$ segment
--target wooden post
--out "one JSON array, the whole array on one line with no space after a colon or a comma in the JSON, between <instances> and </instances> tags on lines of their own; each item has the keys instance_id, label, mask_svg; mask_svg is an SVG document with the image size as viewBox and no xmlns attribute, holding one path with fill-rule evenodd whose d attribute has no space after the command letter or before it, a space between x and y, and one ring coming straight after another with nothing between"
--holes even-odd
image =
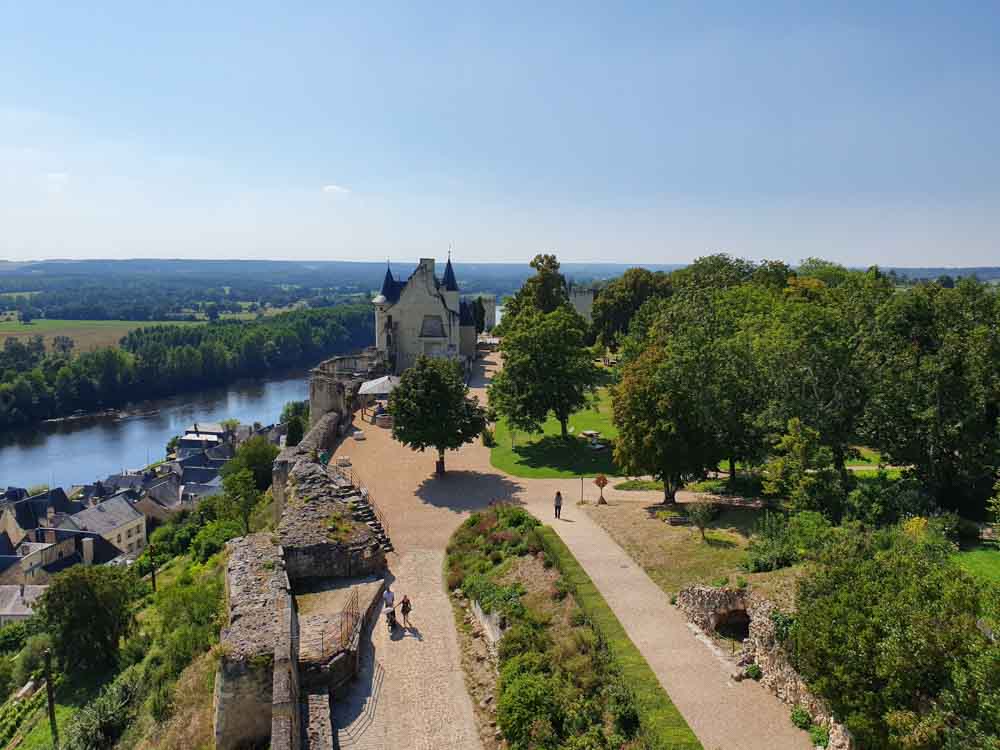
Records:
<instances>
[{"instance_id":1,"label":"wooden post","mask_svg":"<svg viewBox=\"0 0 1000 750\"><path fill-rule=\"evenodd\" d=\"M46 684L48 711L53 747L57 750L59 746L58 735L58 731L55 713L54 692L51 671L51 649L46 649L44 653L44 671Z\"/></svg>"}]
</instances>

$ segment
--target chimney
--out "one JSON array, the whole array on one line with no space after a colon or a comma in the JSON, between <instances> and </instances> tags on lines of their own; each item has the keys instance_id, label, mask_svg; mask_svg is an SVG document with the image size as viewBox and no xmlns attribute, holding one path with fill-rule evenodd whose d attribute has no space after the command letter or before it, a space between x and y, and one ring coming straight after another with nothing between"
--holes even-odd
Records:
<instances>
[{"instance_id":1,"label":"chimney","mask_svg":"<svg viewBox=\"0 0 1000 750\"><path fill-rule=\"evenodd\" d=\"M435 260L432 258L420 258L419 265L423 267L433 277L435 273Z\"/></svg>"},{"instance_id":2,"label":"chimney","mask_svg":"<svg viewBox=\"0 0 1000 750\"><path fill-rule=\"evenodd\" d=\"M51 504L47 506L47 519L51 525L56 513L54 508Z\"/></svg>"},{"instance_id":3,"label":"chimney","mask_svg":"<svg viewBox=\"0 0 1000 750\"><path fill-rule=\"evenodd\" d=\"M91 537L86 537L81 540L83 564L92 566L94 558L94 539Z\"/></svg>"}]
</instances>

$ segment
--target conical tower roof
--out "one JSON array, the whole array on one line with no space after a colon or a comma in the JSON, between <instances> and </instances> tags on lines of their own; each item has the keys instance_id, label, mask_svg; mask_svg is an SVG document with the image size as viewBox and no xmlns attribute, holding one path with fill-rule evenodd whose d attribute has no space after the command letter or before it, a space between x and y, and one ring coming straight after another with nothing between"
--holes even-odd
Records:
<instances>
[{"instance_id":1,"label":"conical tower roof","mask_svg":"<svg viewBox=\"0 0 1000 750\"><path fill-rule=\"evenodd\" d=\"M451 291L458 291L459 289L449 254L449 255L446 265L443 278L443 283L446 290Z\"/></svg>"}]
</instances>

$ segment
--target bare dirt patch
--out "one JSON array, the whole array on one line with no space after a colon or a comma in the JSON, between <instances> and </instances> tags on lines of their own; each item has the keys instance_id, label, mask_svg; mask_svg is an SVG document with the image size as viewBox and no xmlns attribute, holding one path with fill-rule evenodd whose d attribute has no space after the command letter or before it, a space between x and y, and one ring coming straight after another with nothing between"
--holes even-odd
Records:
<instances>
[{"instance_id":1,"label":"bare dirt patch","mask_svg":"<svg viewBox=\"0 0 1000 750\"><path fill-rule=\"evenodd\" d=\"M794 600L794 581L801 571L799 567L764 573L749 573L741 568L746 547L760 511L754 508L726 507L706 530L706 541L702 541L697 530L691 526L670 526L665 519L666 506L613 501L607 505L586 505L583 510L608 533L647 573L654 582L671 596L684 587L693 584L719 585L725 577L730 585L737 585L741 578L756 591L784 608L790 608Z\"/></svg>"}]
</instances>

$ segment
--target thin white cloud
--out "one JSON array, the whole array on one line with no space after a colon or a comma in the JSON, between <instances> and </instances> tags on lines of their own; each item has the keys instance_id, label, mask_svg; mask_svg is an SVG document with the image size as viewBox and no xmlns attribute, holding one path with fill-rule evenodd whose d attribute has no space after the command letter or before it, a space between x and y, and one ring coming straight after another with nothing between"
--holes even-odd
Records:
<instances>
[{"instance_id":1,"label":"thin white cloud","mask_svg":"<svg viewBox=\"0 0 1000 750\"><path fill-rule=\"evenodd\" d=\"M322 187L322 192L329 194L347 194L351 192L349 188L340 185L334 184L327 184Z\"/></svg>"},{"instance_id":2,"label":"thin white cloud","mask_svg":"<svg viewBox=\"0 0 1000 750\"><path fill-rule=\"evenodd\" d=\"M50 192L57 193L61 193L67 188L70 177L69 173L65 172L50 172L45 174L44 178L45 186Z\"/></svg>"}]
</instances>

